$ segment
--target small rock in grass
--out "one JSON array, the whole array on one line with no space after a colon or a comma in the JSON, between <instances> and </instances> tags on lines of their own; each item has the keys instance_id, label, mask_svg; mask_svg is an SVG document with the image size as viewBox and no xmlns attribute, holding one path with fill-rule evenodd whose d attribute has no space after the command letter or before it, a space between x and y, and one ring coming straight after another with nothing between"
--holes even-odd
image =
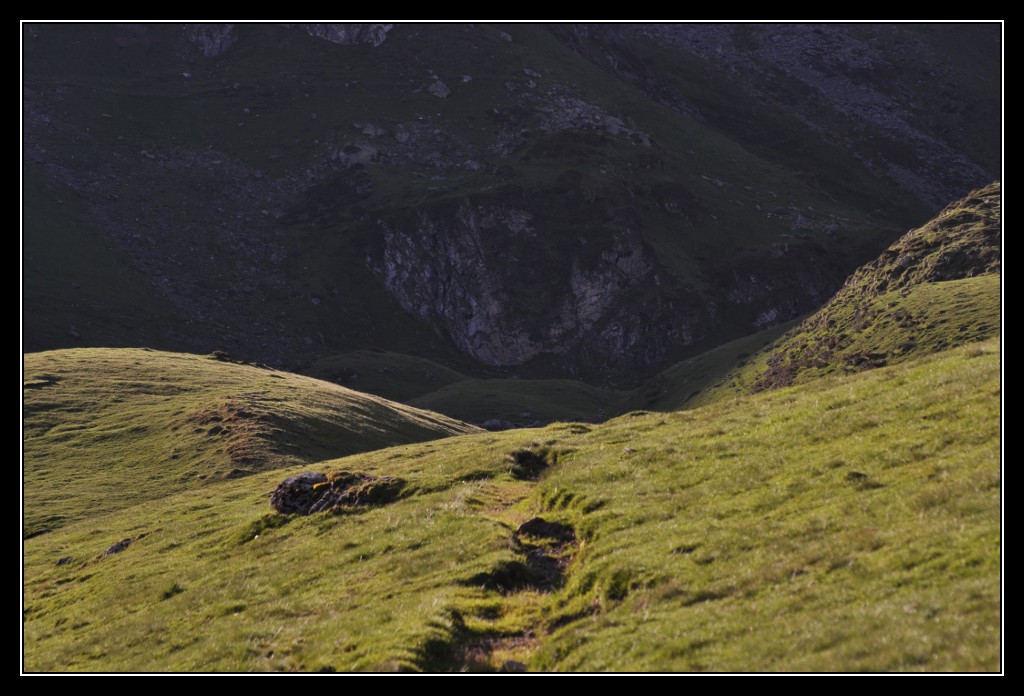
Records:
<instances>
[{"instance_id":1,"label":"small rock in grass","mask_svg":"<svg viewBox=\"0 0 1024 696\"><path fill-rule=\"evenodd\" d=\"M121 552L133 543L134 539L130 538L126 538L112 545L103 553L101 557L105 557L112 554Z\"/></svg>"}]
</instances>

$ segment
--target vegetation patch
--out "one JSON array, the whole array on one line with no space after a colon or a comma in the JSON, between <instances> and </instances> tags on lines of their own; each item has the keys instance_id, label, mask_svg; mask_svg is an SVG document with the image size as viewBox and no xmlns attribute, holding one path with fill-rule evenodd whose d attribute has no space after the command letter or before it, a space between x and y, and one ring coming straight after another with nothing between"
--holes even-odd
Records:
<instances>
[{"instance_id":1,"label":"vegetation patch","mask_svg":"<svg viewBox=\"0 0 1024 696\"><path fill-rule=\"evenodd\" d=\"M603 421L619 412L623 402L631 392L594 386L580 381L560 379L495 379L464 379L409 400L410 405L435 411L476 424L497 421L500 429L512 427L535 427L557 421Z\"/></svg>"},{"instance_id":2,"label":"vegetation patch","mask_svg":"<svg viewBox=\"0 0 1024 696\"><path fill-rule=\"evenodd\" d=\"M515 478L521 480L537 480L546 469L557 464L559 452L544 446L530 449L520 449L506 455L506 460L510 466L509 472Z\"/></svg>"},{"instance_id":3,"label":"vegetation patch","mask_svg":"<svg viewBox=\"0 0 1024 696\"><path fill-rule=\"evenodd\" d=\"M406 402L467 378L464 374L428 359L382 350L361 350L327 356L315 361L300 371L305 374L363 392L375 394L395 401Z\"/></svg>"}]
</instances>

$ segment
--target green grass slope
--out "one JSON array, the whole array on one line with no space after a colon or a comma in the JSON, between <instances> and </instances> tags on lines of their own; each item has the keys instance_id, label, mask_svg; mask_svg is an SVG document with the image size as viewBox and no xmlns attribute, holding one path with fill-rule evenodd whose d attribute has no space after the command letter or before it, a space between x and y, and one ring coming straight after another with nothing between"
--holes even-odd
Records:
<instances>
[{"instance_id":1,"label":"green grass slope","mask_svg":"<svg viewBox=\"0 0 1024 696\"><path fill-rule=\"evenodd\" d=\"M579 619L555 630L532 660L535 668L552 670L785 671L991 671L1000 669L1000 577L999 344L995 340L949 351L932 358L842 379L830 379L686 412L622 419L578 441L579 451L546 482L547 495L601 500L601 509L578 519L593 537L551 621Z\"/></svg>"},{"instance_id":2,"label":"green grass slope","mask_svg":"<svg viewBox=\"0 0 1024 696\"><path fill-rule=\"evenodd\" d=\"M601 425L559 424L540 430L482 434L377 451L337 461L215 482L201 490L181 490L82 520L24 542L25 670L505 670L814 671L994 671L1000 669L1000 587L999 342L991 339L888 368L758 394L673 414L635 412ZM404 480L399 498L383 505L304 517L271 515L266 496L286 474L325 467ZM103 554L111 543L133 539L120 553ZM550 524L519 526L537 515ZM42 501L41 513L61 504Z\"/></svg>"},{"instance_id":3,"label":"green grass slope","mask_svg":"<svg viewBox=\"0 0 1024 696\"><path fill-rule=\"evenodd\" d=\"M591 422L604 420L620 412L627 393L595 386L579 381L554 379L540 380L494 379L475 379L460 381L409 401L414 406L447 414L458 419L478 423L492 418L520 425L528 425L538 420L544 423L574 420Z\"/></svg>"},{"instance_id":4,"label":"green grass slope","mask_svg":"<svg viewBox=\"0 0 1024 696\"><path fill-rule=\"evenodd\" d=\"M463 455L456 460L446 457L442 466L411 467L405 459L388 461L388 455L368 454L363 470L395 472L414 483L416 494L384 509L361 515L296 519L279 529L268 523L267 495L284 473L262 474L237 482L176 494L163 500L98 517L27 542L26 669L30 671L75 670L163 671L272 670L375 670L416 669L422 646L445 635L438 627L465 580L507 555L500 528L475 515L466 497L478 484L459 483L461 475L480 475L480 465L463 444L444 451ZM123 553L98 559L107 545L126 536L140 538ZM407 454L441 460L431 447ZM70 564L56 567L54 553L73 556ZM499 473L494 465L484 467L491 476Z\"/></svg>"},{"instance_id":5,"label":"green grass slope","mask_svg":"<svg viewBox=\"0 0 1024 696\"><path fill-rule=\"evenodd\" d=\"M696 405L727 395L780 387L808 381L832 372L857 372L998 335L1001 323L1001 187L997 181L948 206L927 224L906 234L877 259L859 268L847 281L841 290L822 308L694 400Z\"/></svg>"},{"instance_id":6,"label":"green grass slope","mask_svg":"<svg viewBox=\"0 0 1024 696\"><path fill-rule=\"evenodd\" d=\"M87 515L158 499L170 493L299 463L474 431L474 427L443 417L306 377L199 356L134 349L76 349L27 354L24 359L24 534L33 535Z\"/></svg>"},{"instance_id":7,"label":"green grass slope","mask_svg":"<svg viewBox=\"0 0 1024 696\"><path fill-rule=\"evenodd\" d=\"M686 407L707 391L719 385L726 374L735 368L743 365L748 357L772 342L793 326L794 322L789 322L722 345L676 364L649 379L634 391L628 400L628 410L641 409L664 411L678 410Z\"/></svg>"},{"instance_id":8,"label":"green grass slope","mask_svg":"<svg viewBox=\"0 0 1024 696\"><path fill-rule=\"evenodd\" d=\"M396 401L405 402L467 378L464 374L429 359L381 350L368 349L327 356L319 359L304 368L302 372L316 378L333 382L356 390L374 394Z\"/></svg>"}]
</instances>

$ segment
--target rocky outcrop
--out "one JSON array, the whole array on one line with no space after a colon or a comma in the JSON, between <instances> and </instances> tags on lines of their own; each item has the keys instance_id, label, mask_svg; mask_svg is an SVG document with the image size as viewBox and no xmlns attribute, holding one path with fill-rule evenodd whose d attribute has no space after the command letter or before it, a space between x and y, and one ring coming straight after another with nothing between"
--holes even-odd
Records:
<instances>
[{"instance_id":1,"label":"rocky outcrop","mask_svg":"<svg viewBox=\"0 0 1024 696\"><path fill-rule=\"evenodd\" d=\"M312 36L324 39L333 43L342 45L367 44L377 47L384 43L388 34L393 28L395 24L373 23L300 23L286 26L293 26Z\"/></svg>"},{"instance_id":2,"label":"rocky outcrop","mask_svg":"<svg viewBox=\"0 0 1024 696\"><path fill-rule=\"evenodd\" d=\"M549 91L545 99L538 104L538 110L542 115L541 129L547 132L554 132L570 130L591 130L610 135L627 137L635 143L650 147L651 143L649 135L638 128L632 118L628 117L623 118L610 114L600 107L568 94L562 89L556 86Z\"/></svg>"},{"instance_id":3,"label":"rocky outcrop","mask_svg":"<svg viewBox=\"0 0 1024 696\"><path fill-rule=\"evenodd\" d=\"M507 212L491 209L481 217L472 207L462 206L454 224L423 212L411 226L399 228L393 223L381 222L384 244L383 258L371 262L387 288L407 310L441 328L463 351L488 364L505 365L522 363L543 351L543 343L518 330L517 324L522 320L510 312L505 278L511 269L507 266L501 267L488 258L484 235L494 228L480 220L492 220L495 227L502 221L506 230L515 233L501 220ZM528 233L528 227L522 227L521 232Z\"/></svg>"},{"instance_id":4,"label":"rocky outcrop","mask_svg":"<svg viewBox=\"0 0 1024 696\"><path fill-rule=\"evenodd\" d=\"M298 24L284 24L285 27L292 27L312 36L342 45L367 44L377 47L383 43L394 25L377 23L300 23ZM239 39L238 25L230 23L195 23L182 25L181 31L187 42L196 47L201 54L208 58L220 56L229 50Z\"/></svg>"},{"instance_id":5,"label":"rocky outcrop","mask_svg":"<svg viewBox=\"0 0 1024 696\"><path fill-rule=\"evenodd\" d=\"M427 91L437 97L442 98L448 97L451 93L451 90L442 80L436 80L428 86Z\"/></svg>"},{"instance_id":6,"label":"rocky outcrop","mask_svg":"<svg viewBox=\"0 0 1024 696\"><path fill-rule=\"evenodd\" d=\"M126 549L136 540L132 538L127 538L113 544L102 553L101 558L124 551Z\"/></svg>"},{"instance_id":7,"label":"rocky outcrop","mask_svg":"<svg viewBox=\"0 0 1024 696\"><path fill-rule=\"evenodd\" d=\"M328 476L319 472L306 472L286 479L272 492L270 501L271 507L279 513L305 515L382 504L393 501L400 493L405 484L403 480L391 477L376 477L368 474L339 471Z\"/></svg>"},{"instance_id":8,"label":"rocky outcrop","mask_svg":"<svg viewBox=\"0 0 1024 696\"><path fill-rule=\"evenodd\" d=\"M518 365L544 354L583 353L597 364L652 364L673 348L691 343L705 331L701 303L686 305L687 289L661 269L638 233L621 229L602 250L582 247L572 257L547 258L527 250L543 248L541 227L530 211L500 204L463 202L454 211L418 212L413 220L380 220L383 248L380 258L367 260L402 306L439 329L463 351L489 365Z\"/></svg>"},{"instance_id":9,"label":"rocky outcrop","mask_svg":"<svg viewBox=\"0 0 1024 696\"><path fill-rule=\"evenodd\" d=\"M235 25L230 23L224 24L201 23L183 25L182 32L186 39L194 45L206 57L215 57L224 53L238 41L238 33Z\"/></svg>"}]
</instances>

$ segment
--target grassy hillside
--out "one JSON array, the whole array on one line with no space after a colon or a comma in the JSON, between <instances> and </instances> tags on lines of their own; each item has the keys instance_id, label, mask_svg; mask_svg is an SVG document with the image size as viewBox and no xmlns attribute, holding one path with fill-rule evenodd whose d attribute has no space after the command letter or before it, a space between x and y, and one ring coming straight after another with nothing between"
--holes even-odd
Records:
<instances>
[{"instance_id":1,"label":"grassy hillside","mask_svg":"<svg viewBox=\"0 0 1024 696\"><path fill-rule=\"evenodd\" d=\"M863 374L839 376L673 414L634 412L602 425L561 424L538 430L483 434L375 451L346 459L213 482L201 490L165 490L114 511L84 510L87 517L25 542L25 669L30 670L429 670L466 669L723 671L991 671L1000 669L1000 587L999 342L990 340ZM272 514L266 496L286 474L327 469L400 478L401 494L388 504L302 517ZM25 504L44 517L62 509L62 501L35 499ZM105 474L83 467L80 485ZM130 539L127 549L103 555L114 542Z\"/></svg>"},{"instance_id":2,"label":"grassy hillside","mask_svg":"<svg viewBox=\"0 0 1024 696\"><path fill-rule=\"evenodd\" d=\"M835 296L819 310L692 401L702 404L725 395L775 388L808 381L832 372L854 372L894 363L1000 334L1001 320L1001 188L998 181L950 205L927 224L906 234L875 260L858 269Z\"/></svg>"},{"instance_id":3,"label":"grassy hillside","mask_svg":"<svg viewBox=\"0 0 1024 696\"><path fill-rule=\"evenodd\" d=\"M738 366L742 366L752 353L756 353L793 326L794 322L789 322L722 345L674 365L648 380L634 391L628 400L628 408L623 410L640 409L668 411L681 409L697 401L707 392L720 385L725 375Z\"/></svg>"},{"instance_id":4,"label":"grassy hillside","mask_svg":"<svg viewBox=\"0 0 1024 696\"><path fill-rule=\"evenodd\" d=\"M578 453L546 481L547 497L599 500L602 508L577 520L594 535L580 568L550 621L581 617L556 630L533 658L536 668L566 670L990 671L1000 669L1000 498L998 342L964 347L918 362L676 414L622 419L580 440Z\"/></svg>"},{"instance_id":5,"label":"grassy hillside","mask_svg":"<svg viewBox=\"0 0 1024 696\"><path fill-rule=\"evenodd\" d=\"M316 378L334 382L356 390L379 395L391 400L405 402L467 378L467 376L453 369L427 359L388 351L369 349L328 356L317 360L304 368L302 372Z\"/></svg>"},{"instance_id":6,"label":"grassy hillside","mask_svg":"<svg viewBox=\"0 0 1024 696\"><path fill-rule=\"evenodd\" d=\"M205 356L163 353L141 349L79 349L26 354L24 363L24 534L31 536L99 511L108 511L162 498L176 491L204 487L209 483L306 462L474 431L472 427L437 414L429 413L309 378Z\"/></svg>"},{"instance_id":7,"label":"grassy hillside","mask_svg":"<svg viewBox=\"0 0 1024 696\"><path fill-rule=\"evenodd\" d=\"M536 421L546 423L557 420L601 421L620 412L628 392L601 388L578 381L553 379L541 380L489 379L460 381L409 401L414 406L443 413L458 419L478 423L491 418L526 426Z\"/></svg>"}]
</instances>

